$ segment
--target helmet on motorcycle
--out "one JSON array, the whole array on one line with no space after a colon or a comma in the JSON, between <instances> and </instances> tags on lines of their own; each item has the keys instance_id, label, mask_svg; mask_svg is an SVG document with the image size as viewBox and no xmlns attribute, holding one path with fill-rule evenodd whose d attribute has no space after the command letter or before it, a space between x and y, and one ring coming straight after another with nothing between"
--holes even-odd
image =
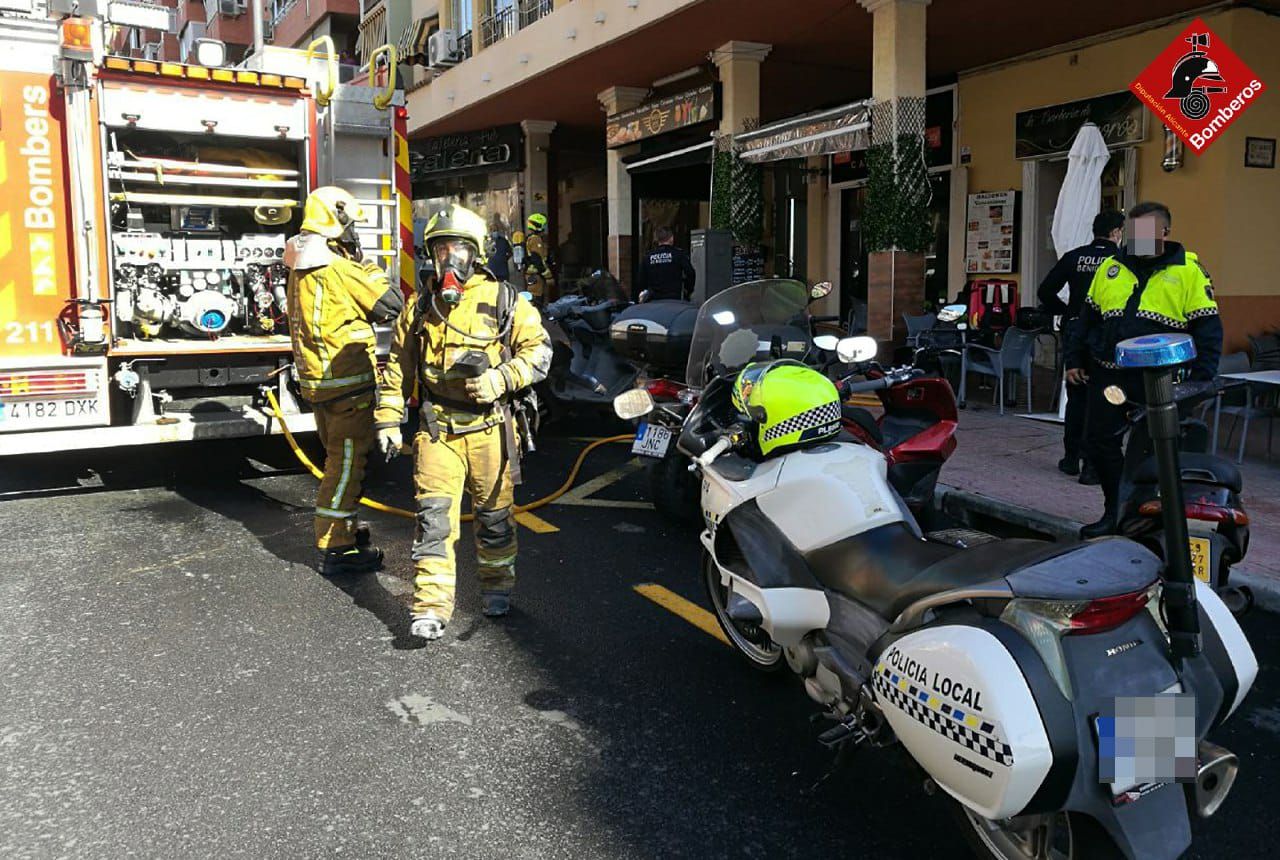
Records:
<instances>
[{"instance_id":1,"label":"helmet on motorcycle","mask_svg":"<svg viewBox=\"0 0 1280 860\"><path fill-rule=\"evenodd\" d=\"M839 395L833 383L819 372L794 360L778 360L748 365L739 375L734 385L732 399L734 406L754 422L760 452L766 457L834 437L839 431L841 414Z\"/></svg>"}]
</instances>

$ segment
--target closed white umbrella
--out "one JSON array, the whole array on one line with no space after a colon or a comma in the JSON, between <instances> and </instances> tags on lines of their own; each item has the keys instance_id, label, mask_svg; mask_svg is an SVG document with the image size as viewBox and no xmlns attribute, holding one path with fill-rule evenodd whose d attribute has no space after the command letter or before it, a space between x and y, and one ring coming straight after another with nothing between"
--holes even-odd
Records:
<instances>
[{"instance_id":1,"label":"closed white umbrella","mask_svg":"<svg viewBox=\"0 0 1280 860\"><path fill-rule=\"evenodd\" d=\"M1067 173L1056 205L1051 232L1056 252L1060 256L1074 248L1087 243L1092 239L1092 220L1100 211L1101 195L1101 176L1110 155L1101 133L1094 123L1085 123L1079 130L1069 153Z\"/></svg>"}]
</instances>

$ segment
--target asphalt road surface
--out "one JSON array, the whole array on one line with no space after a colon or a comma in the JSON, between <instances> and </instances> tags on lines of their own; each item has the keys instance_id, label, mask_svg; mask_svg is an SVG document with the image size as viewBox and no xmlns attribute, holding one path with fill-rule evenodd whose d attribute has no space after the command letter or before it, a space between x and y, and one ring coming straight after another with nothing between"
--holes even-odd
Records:
<instances>
[{"instance_id":1,"label":"asphalt road surface","mask_svg":"<svg viewBox=\"0 0 1280 860\"><path fill-rule=\"evenodd\" d=\"M322 857L609 858L814 856L896 858L964 856L963 842L944 799L927 796L899 753L865 751L814 796L806 792L827 764L808 717L816 711L793 678L754 675L719 640L635 590L646 582L705 606L697 573L699 550L693 529L669 526L643 504L643 475L630 470L628 450L616 444L591 455L580 479L587 489L537 512L539 532L522 527L515 610L502 622L481 618L469 534L463 530L458 611L443 640L424 647L407 636L409 521L370 513L376 540L388 551L385 573L340 582L314 573L310 518L314 480L294 470L282 442L257 442L0 461L0 615L0 857ZM1271 851L1280 723L1279 636L1273 616L1255 612L1245 623L1264 669L1241 713L1214 739L1241 755L1243 774L1222 813L1195 826L1195 857L1255 857ZM557 487L583 442L553 437L528 463L524 501ZM407 462L372 470L367 495L408 505Z\"/></svg>"}]
</instances>

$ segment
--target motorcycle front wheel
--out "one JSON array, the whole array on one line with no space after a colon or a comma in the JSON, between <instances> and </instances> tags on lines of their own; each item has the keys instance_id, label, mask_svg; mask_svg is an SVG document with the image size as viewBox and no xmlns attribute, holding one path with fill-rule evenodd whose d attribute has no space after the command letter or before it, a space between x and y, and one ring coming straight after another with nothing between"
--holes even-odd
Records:
<instances>
[{"instance_id":1,"label":"motorcycle front wheel","mask_svg":"<svg viewBox=\"0 0 1280 860\"><path fill-rule=\"evenodd\" d=\"M998 821L987 820L953 799L956 816L975 855L986 860L1109 860L1124 857L1113 841L1092 818L1074 813L1060 812L1052 814L1026 816Z\"/></svg>"},{"instance_id":2,"label":"motorcycle front wheel","mask_svg":"<svg viewBox=\"0 0 1280 860\"><path fill-rule=\"evenodd\" d=\"M718 569L710 554L704 552L702 562L704 583L717 620L733 648L752 668L765 673L773 673L782 669L785 664L781 647L772 641L765 631L754 625L733 621L727 614L728 588L721 583Z\"/></svg>"},{"instance_id":3,"label":"motorcycle front wheel","mask_svg":"<svg viewBox=\"0 0 1280 860\"><path fill-rule=\"evenodd\" d=\"M701 524L702 514L700 500L701 484L697 475L689 471L689 460L677 451L672 449L664 457L649 464L648 469L650 501L662 516L673 523L688 525Z\"/></svg>"}]
</instances>

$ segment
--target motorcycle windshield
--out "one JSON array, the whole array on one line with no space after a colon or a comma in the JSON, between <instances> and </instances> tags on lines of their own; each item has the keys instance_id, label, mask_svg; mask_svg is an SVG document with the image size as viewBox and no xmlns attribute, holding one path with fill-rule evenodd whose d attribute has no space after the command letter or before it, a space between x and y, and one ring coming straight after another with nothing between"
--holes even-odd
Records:
<instances>
[{"instance_id":1,"label":"motorcycle windshield","mask_svg":"<svg viewBox=\"0 0 1280 860\"><path fill-rule=\"evenodd\" d=\"M786 279L767 279L745 283L718 293L701 306L692 338L686 377L688 386L700 389L723 370L718 359L720 347L726 337L737 330L748 329L756 333L759 344L757 358L768 358L771 354L802 359L809 349L808 315L809 291L803 282Z\"/></svg>"}]
</instances>

